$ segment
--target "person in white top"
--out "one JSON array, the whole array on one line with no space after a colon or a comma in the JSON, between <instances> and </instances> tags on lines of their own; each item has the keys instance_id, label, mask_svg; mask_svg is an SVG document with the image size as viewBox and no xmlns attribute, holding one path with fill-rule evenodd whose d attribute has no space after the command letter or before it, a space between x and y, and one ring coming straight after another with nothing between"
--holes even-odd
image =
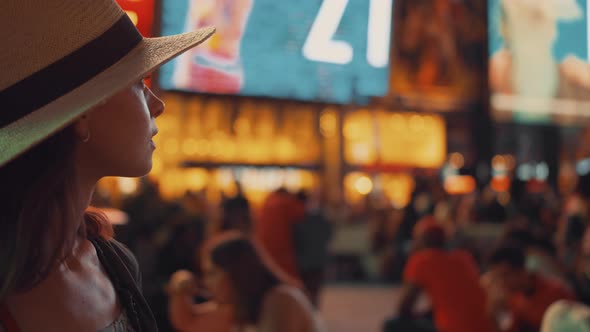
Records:
<instances>
[{"instance_id":1,"label":"person in white top","mask_svg":"<svg viewBox=\"0 0 590 332\"><path fill-rule=\"evenodd\" d=\"M269 332L323 332L322 327L309 300L296 282L291 281L271 263L258 245L254 241L238 232L227 232L213 239L204 247L202 263L205 287L211 292L212 301L201 304L193 304L193 297L199 293L197 278L190 272L185 270L178 271L172 276L168 287L170 320L175 328L181 331L238 332L248 331Z\"/></svg>"},{"instance_id":2,"label":"person in white top","mask_svg":"<svg viewBox=\"0 0 590 332\"><path fill-rule=\"evenodd\" d=\"M590 332L590 307L580 303L562 300L551 305L547 310L544 315L541 332Z\"/></svg>"}]
</instances>

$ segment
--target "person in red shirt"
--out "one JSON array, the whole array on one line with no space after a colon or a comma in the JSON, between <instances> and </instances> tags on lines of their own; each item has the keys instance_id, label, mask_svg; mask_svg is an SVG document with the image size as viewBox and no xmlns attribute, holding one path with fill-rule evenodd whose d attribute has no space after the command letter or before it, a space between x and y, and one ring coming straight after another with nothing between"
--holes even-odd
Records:
<instances>
[{"instance_id":1,"label":"person in red shirt","mask_svg":"<svg viewBox=\"0 0 590 332\"><path fill-rule=\"evenodd\" d=\"M417 249L410 257L404 271L404 282L399 310L400 320L412 319L414 306L420 292L425 292L431 300L436 328L439 332L493 332L493 322L486 310L486 295L479 281L479 270L472 256L467 252L460 250L446 250L446 237L444 228L431 217L425 217L415 225L413 238L417 245ZM404 331L409 331L408 325L404 325Z\"/></svg>"},{"instance_id":2,"label":"person in red shirt","mask_svg":"<svg viewBox=\"0 0 590 332\"><path fill-rule=\"evenodd\" d=\"M283 189L279 189L269 195L263 204L259 216L255 222L254 227L254 236L276 265L293 279L302 280L297 266L294 239L294 225L303 220L305 213L305 205L294 195Z\"/></svg>"},{"instance_id":3,"label":"person in red shirt","mask_svg":"<svg viewBox=\"0 0 590 332\"><path fill-rule=\"evenodd\" d=\"M560 300L571 300L575 297L570 290L558 280L540 274L527 271L525 267L526 258L524 249L520 245L508 243L498 248L491 254L489 261L490 270L483 276L482 281L488 292L488 300L489 310L498 318L504 313L509 318L505 320L507 326L500 326L501 329L516 332L539 331L545 312L550 305Z\"/></svg>"}]
</instances>

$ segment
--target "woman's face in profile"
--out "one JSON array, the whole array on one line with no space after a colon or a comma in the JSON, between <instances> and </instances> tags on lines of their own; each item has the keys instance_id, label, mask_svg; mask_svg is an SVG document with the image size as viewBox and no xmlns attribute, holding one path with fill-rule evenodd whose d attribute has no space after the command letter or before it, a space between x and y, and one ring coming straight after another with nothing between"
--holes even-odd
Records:
<instances>
[{"instance_id":1,"label":"woman's face in profile","mask_svg":"<svg viewBox=\"0 0 590 332\"><path fill-rule=\"evenodd\" d=\"M212 294L215 301L221 304L229 304L234 303L234 297L230 279L227 273L213 263L209 257L205 257L203 260L203 265L202 267L205 286Z\"/></svg>"},{"instance_id":2,"label":"woman's face in profile","mask_svg":"<svg viewBox=\"0 0 590 332\"><path fill-rule=\"evenodd\" d=\"M113 96L89 112L84 130L90 133L88 142L81 143L78 152L78 156L85 168L93 171L97 177L110 176L121 176L136 177L146 175L152 168L152 155L155 148L152 138L158 131L154 120L164 111L164 105L144 83L142 79Z\"/></svg>"}]
</instances>

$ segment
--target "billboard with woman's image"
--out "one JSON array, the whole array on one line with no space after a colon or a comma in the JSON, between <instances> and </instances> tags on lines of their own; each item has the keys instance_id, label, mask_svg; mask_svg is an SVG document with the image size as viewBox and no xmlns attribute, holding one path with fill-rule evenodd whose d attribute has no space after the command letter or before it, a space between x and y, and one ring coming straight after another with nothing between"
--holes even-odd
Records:
<instances>
[{"instance_id":1,"label":"billboard with woman's image","mask_svg":"<svg viewBox=\"0 0 590 332\"><path fill-rule=\"evenodd\" d=\"M588 59L588 6L586 0L489 0L489 48L490 56L489 61L490 85L492 96L492 108L496 119L528 123L543 123L569 121L581 118L590 119L590 67Z\"/></svg>"},{"instance_id":2,"label":"billboard with woman's image","mask_svg":"<svg viewBox=\"0 0 590 332\"><path fill-rule=\"evenodd\" d=\"M261 96L340 103L358 102L371 96L381 96L387 93L388 88L391 21L394 0L301 0L292 2L271 0L163 0L162 5L162 35L181 33L205 26L215 26L218 32L203 45L184 54L162 68L159 83L163 89L210 93Z\"/></svg>"}]
</instances>

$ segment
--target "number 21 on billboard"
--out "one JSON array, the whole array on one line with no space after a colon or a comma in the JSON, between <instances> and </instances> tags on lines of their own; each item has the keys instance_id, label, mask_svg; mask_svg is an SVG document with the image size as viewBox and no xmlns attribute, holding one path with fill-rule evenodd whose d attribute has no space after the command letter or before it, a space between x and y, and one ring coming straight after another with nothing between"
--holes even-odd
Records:
<instances>
[{"instance_id":1,"label":"number 21 on billboard","mask_svg":"<svg viewBox=\"0 0 590 332\"><path fill-rule=\"evenodd\" d=\"M352 45L345 41L334 40L333 38L340 24L349 1L350 0L324 0L321 6L303 47L303 55L309 60L343 65L351 62L353 58L354 52ZM392 13L393 0L369 0L369 14L367 40L367 52L366 57L369 64L376 68L382 68L387 66L389 62L389 57Z\"/></svg>"}]
</instances>

